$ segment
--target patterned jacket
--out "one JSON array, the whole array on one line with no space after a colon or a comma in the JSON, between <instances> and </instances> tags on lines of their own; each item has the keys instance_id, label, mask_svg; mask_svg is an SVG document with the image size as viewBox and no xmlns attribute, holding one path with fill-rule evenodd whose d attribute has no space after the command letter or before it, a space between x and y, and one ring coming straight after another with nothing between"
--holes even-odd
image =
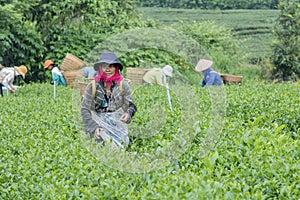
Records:
<instances>
[{"instance_id":1,"label":"patterned jacket","mask_svg":"<svg viewBox=\"0 0 300 200\"><path fill-rule=\"evenodd\" d=\"M0 72L0 83L10 90L14 89L13 84L15 76L16 75L18 74L14 67L6 67L8 68L3 68Z\"/></svg>"},{"instance_id":2,"label":"patterned jacket","mask_svg":"<svg viewBox=\"0 0 300 200\"><path fill-rule=\"evenodd\" d=\"M134 115L137 110L136 106L135 106L129 84L123 79L121 85L114 82L111 87L111 92L110 96L107 95L103 82L96 82L96 92L94 97L92 91L92 83L89 83L86 88L83 98L81 109L81 114L85 131L89 133L93 133L99 125L93 118L93 112L101 113L106 112L113 112L123 107L123 111L128 113L130 116L128 123L130 123L131 119Z\"/></svg>"}]
</instances>

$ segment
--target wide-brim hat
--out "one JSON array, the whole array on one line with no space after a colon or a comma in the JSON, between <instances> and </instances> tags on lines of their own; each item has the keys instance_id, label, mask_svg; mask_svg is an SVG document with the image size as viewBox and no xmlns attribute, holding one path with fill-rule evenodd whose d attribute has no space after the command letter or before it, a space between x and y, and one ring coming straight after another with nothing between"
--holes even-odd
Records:
<instances>
[{"instance_id":1,"label":"wide-brim hat","mask_svg":"<svg viewBox=\"0 0 300 200\"><path fill-rule=\"evenodd\" d=\"M25 79L25 75L27 72L28 71L26 66L22 65L18 67L15 67L19 74L22 75L23 79Z\"/></svg>"},{"instance_id":2,"label":"wide-brim hat","mask_svg":"<svg viewBox=\"0 0 300 200\"><path fill-rule=\"evenodd\" d=\"M48 69L49 66L55 63L51 60L46 60L44 63L44 70Z\"/></svg>"},{"instance_id":3,"label":"wide-brim hat","mask_svg":"<svg viewBox=\"0 0 300 200\"><path fill-rule=\"evenodd\" d=\"M95 71L99 71L99 69L100 65L104 63L109 64L114 64L118 66L120 71L124 68L123 67L115 53L111 52L103 52L100 56L100 58L98 62L94 64L94 67Z\"/></svg>"},{"instance_id":4,"label":"wide-brim hat","mask_svg":"<svg viewBox=\"0 0 300 200\"><path fill-rule=\"evenodd\" d=\"M165 75L168 76L172 77L173 75L173 68L169 65L167 65L163 67L162 70Z\"/></svg>"},{"instance_id":5,"label":"wide-brim hat","mask_svg":"<svg viewBox=\"0 0 300 200\"><path fill-rule=\"evenodd\" d=\"M196 71L198 72L202 72L209 68L213 65L213 61L204 59L200 59L195 68Z\"/></svg>"}]
</instances>

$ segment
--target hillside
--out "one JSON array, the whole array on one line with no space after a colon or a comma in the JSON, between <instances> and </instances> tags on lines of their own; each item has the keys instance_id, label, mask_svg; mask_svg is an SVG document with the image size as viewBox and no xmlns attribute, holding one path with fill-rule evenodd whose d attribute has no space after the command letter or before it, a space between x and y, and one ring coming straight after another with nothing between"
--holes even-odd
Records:
<instances>
[{"instance_id":1,"label":"hillside","mask_svg":"<svg viewBox=\"0 0 300 200\"><path fill-rule=\"evenodd\" d=\"M249 54L249 58L256 60L256 58L260 58L268 56L271 52L270 47L272 40L272 28L275 20L279 12L278 10L208 10L186 9L155 8L139 8L139 10L142 15L144 19L152 19L158 21L162 25L169 25L176 22L181 22L186 23L206 21L213 21L216 23L231 29L234 35L242 40L245 48Z\"/></svg>"}]
</instances>

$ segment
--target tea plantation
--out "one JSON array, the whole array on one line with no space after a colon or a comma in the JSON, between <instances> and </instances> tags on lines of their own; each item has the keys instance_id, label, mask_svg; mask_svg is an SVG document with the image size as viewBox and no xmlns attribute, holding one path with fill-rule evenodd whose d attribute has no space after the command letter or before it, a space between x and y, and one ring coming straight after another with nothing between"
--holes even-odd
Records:
<instances>
[{"instance_id":1,"label":"tea plantation","mask_svg":"<svg viewBox=\"0 0 300 200\"><path fill-rule=\"evenodd\" d=\"M131 144L128 149L118 152L107 147L97 148L97 144L83 138L80 123L80 96L70 87L59 87L55 98L53 98L53 87L49 84L28 84L19 88L16 95L11 94L0 99L0 199L300 199L300 87L299 83L272 84L252 83L250 84L224 86L222 93L214 94L207 88L181 86L171 87L172 111L169 109L165 91L158 87L139 87L133 86L134 96L138 111L131 125L129 125ZM148 159L147 154L155 155ZM138 158L145 154L144 160ZM219 105L216 101L224 103ZM221 101L215 98L220 97Z\"/></svg>"}]
</instances>

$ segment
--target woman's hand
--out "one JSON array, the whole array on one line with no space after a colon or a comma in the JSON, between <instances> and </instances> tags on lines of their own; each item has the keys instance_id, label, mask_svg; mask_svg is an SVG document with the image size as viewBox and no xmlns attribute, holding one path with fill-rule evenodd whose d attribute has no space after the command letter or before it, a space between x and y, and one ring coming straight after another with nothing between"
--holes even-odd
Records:
<instances>
[{"instance_id":1,"label":"woman's hand","mask_svg":"<svg viewBox=\"0 0 300 200\"><path fill-rule=\"evenodd\" d=\"M121 121L125 123L130 123L131 119L130 115L128 113L124 112L121 117L120 120Z\"/></svg>"},{"instance_id":2,"label":"woman's hand","mask_svg":"<svg viewBox=\"0 0 300 200\"><path fill-rule=\"evenodd\" d=\"M94 137L97 139L100 139L101 137L100 132L104 130L100 128L97 128L94 133Z\"/></svg>"},{"instance_id":3,"label":"woman's hand","mask_svg":"<svg viewBox=\"0 0 300 200\"><path fill-rule=\"evenodd\" d=\"M10 92L14 94L15 92L16 94L16 90L15 89L11 89Z\"/></svg>"}]
</instances>

